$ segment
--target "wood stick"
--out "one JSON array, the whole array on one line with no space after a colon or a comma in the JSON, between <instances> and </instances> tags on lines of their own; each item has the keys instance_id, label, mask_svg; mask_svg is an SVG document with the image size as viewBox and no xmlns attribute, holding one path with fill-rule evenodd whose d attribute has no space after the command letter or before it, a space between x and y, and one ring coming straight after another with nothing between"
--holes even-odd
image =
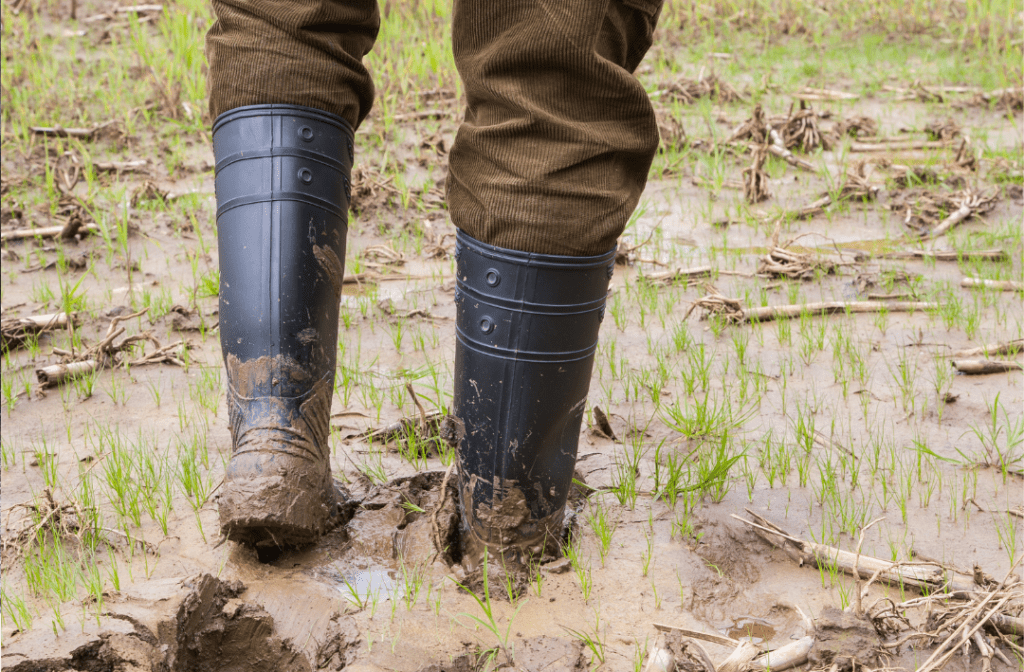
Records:
<instances>
[{"instance_id":1,"label":"wood stick","mask_svg":"<svg viewBox=\"0 0 1024 672\"><path fill-rule=\"evenodd\" d=\"M814 643L814 637L807 636L796 641L762 655L752 662L752 670L764 670L769 669L773 671L788 669L802 664L807 661L809 653Z\"/></svg>"},{"instance_id":2,"label":"wood stick","mask_svg":"<svg viewBox=\"0 0 1024 672\"><path fill-rule=\"evenodd\" d=\"M926 238L935 238L944 234L969 217L973 214L974 209L970 204L965 203L948 216L933 229L926 234Z\"/></svg>"},{"instance_id":3,"label":"wood stick","mask_svg":"<svg viewBox=\"0 0 1024 672\"><path fill-rule=\"evenodd\" d=\"M99 124L95 125L89 128L66 128L58 124L52 127L30 127L30 131L35 134L52 137L75 137L85 139L92 139L99 131L117 123L115 119Z\"/></svg>"},{"instance_id":4,"label":"wood stick","mask_svg":"<svg viewBox=\"0 0 1024 672\"><path fill-rule=\"evenodd\" d=\"M744 322L760 322L778 319L789 319L798 318L804 311L815 316L849 312L850 313L873 313L885 311L892 312L911 312L937 309L939 304L932 302L887 302L883 303L867 301L857 302L847 302L834 301L802 304L756 307L743 310L743 314L735 321Z\"/></svg>"},{"instance_id":5,"label":"wood stick","mask_svg":"<svg viewBox=\"0 0 1024 672\"><path fill-rule=\"evenodd\" d=\"M977 260L998 261L1005 261L1008 257L1005 251L997 249L991 250L969 251L957 251L953 250L937 251L914 250L888 253L879 255L879 258L894 259L905 259L909 258L932 259L939 261Z\"/></svg>"},{"instance_id":6,"label":"wood stick","mask_svg":"<svg viewBox=\"0 0 1024 672\"><path fill-rule=\"evenodd\" d=\"M53 238L61 235L66 226L53 226L51 227L26 228L0 233L0 241L17 240L29 238ZM90 234L98 232L98 228L94 223L77 227L77 233L86 234Z\"/></svg>"},{"instance_id":7,"label":"wood stick","mask_svg":"<svg viewBox=\"0 0 1024 672\"><path fill-rule=\"evenodd\" d=\"M996 614L990 619L993 626L1002 633L1015 635L1024 636L1024 617L1020 616L1009 616L1002 614Z\"/></svg>"},{"instance_id":8,"label":"wood stick","mask_svg":"<svg viewBox=\"0 0 1024 672\"><path fill-rule=\"evenodd\" d=\"M804 87L793 95L794 98L807 101L825 101L848 100L857 100L860 96L856 94L842 91L826 89L820 89Z\"/></svg>"},{"instance_id":9,"label":"wood stick","mask_svg":"<svg viewBox=\"0 0 1024 672\"><path fill-rule=\"evenodd\" d=\"M874 152L897 151L920 150L941 149L950 147L955 143L948 141L908 141L895 140L891 141L882 141L869 143L863 142L856 142L850 144L850 152Z\"/></svg>"},{"instance_id":10,"label":"wood stick","mask_svg":"<svg viewBox=\"0 0 1024 672\"><path fill-rule=\"evenodd\" d=\"M1004 291L1024 291L1024 283L1013 281L1001 281L970 277L964 277L961 281L961 286L965 288L981 288L994 289Z\"/></svg>"},{"instance_id":11,"label":"wood stick","mask_svg":"<svg viewBox=\"0 0 1024 672\"><path fill-rule=\"evenodd\" d=\"M963 358L972 358L980 356L1006 355L1024 351L1024 339L1017 339L1009 342L989 344L976 348L964 349L956 352L951 356Z\"/></svg>"},{"instance_id":12,"label":"wood stick","mask_svg":"<svg viewBox=\"0 0 1024 672\"><path fill-rule=\"evenodd\" d=\"M403 121L429 119L439 119L451 116L452 112L437 109L392 115L392 121Z\"/></svg>"},{"instance_id":13,"label":"wood stick","mask_svg":"<svg viewBox=\"0 0 1024 672\"><path fill-rule=\"evenodd\" d=\"M985 639L982 632L978 631L973 633L971 638L977 647L982 659L983 668L981 672L991 672L991 660L994 655L994 650Z\"/></svg>"},{"instance_id":14,"label":"wood stick","mask_svg":"<svg viewBox=\"0 0 1024 672\"><path fill-rule=\"evenodd\" d=\"M103 162L96 162L92 165L99 171L114 172L133 172L140 171L147 166L148 161L144 159L139 160Z\"/></svg>"},{"instance_id":15,"label":"wood stick","mask_svg":"<svg viewBox=\"0 0 1024 672\"><path fill-rule=\"evenodd\" d=\"M677 626L659 623L653 623L654 628L661 632L678 632L684 636L709 642L732 648L741 644L741 641L716 633L708 633Z\"/></svg>"},{"instance_id":16,"label":"wood stick","mask_svg":"<svg viewBox=\"0 0 1024 672\"><path fill-rule=\"evenodd\" d=\"M672 653L665 648L664 635L659 635L648 656L648 660L647 664L644 668L644 672L673 672L675 669L675 661Z\"/></svg>"},{"instance_id":17,"label":"wood stick","mask_svg":"<svg viewBox=\"0 0 1024 672\"><path fill-rule=\"evenodd\" d=\"M989 374L1002 373L1024 369L1021 363L1007 360L960 359L958 360L952 360L951 364L957 371L966 375L984 375Z\"/></svg>"},{"instance_id":18,"label":"wood stick","mask_svg":"<svg viewBox=\"0 0 1024 672\"><path fill-rule=\"evenodd\" d=\"M58 313L14 318L4 324L4 328L19 327L38 330L43 330L66 327L68 323L68 315L64 312Z\"/></svg>"},{"instance_id":19,"label":"wood stick","mask_svg":"<svg viewBox=\"0 0 1024 672\"><path fill-rule=\"evenodd\" d=\"M770 543L783 549L797 562L824 568L832 567L851 575L856 571L863 578L870 578L877 573L880 580L895 584L903 584L932 591L947 585L952 592L971 592L977 588L973 576L948 571L939 564L927 562L915 563L895 563L863 555L858 560L855 553L793 537L757 514L746 509L756 522L751 522L731 513L732 517L752 527L754 532Z\"/></svg>"},{"instance_id":20,"label":"wood stick","mask_svg":"<svg viewBox=\"0 0 1024 672\"><path fill-rule=\"evenodd\" d=\"M710 277L714 272L713 266L701 266L687 269L683 268L667 271L642 275L643 279L653 282L657 282L669 284L677 280L686 279L694 279Z\"/></svg>"},{"instance_id":21,"label":"wood stick","mask_svg":"<svg viewBox=\"0 0 1024 672\"><path fill-rule=\"evenodd\" d=\"M83 375L91 373L97 369L99 365L98 361L93 359L83 361L52 365L40 368L36 370L37 381L44 387L50 387Z\"/></svg>"},{"instance_id":22,"label":"wood stick","mask_svg":"<svg viewBox=\"0 0 1024 672\"><path fill-rule=\"evenodd\" d=\"M751 662L758 654L758 650L754 645L747 641L742 641L730 655L716 668L716 672L746 672L749 668Z\"/></svg>"},{"instance_id":23,"label":"wood stick","mask_svg":"<svg viewBox=\"0 0 1024 672\"><path fill-rule=\"evenodd\" d=\"M772 154L784 160L791 165L811 173L817 174L817 171L812 164L795 156L790 150L786 149L778 135L777 131L773 129L770 133L775 137L772 137L772 143L768 147L768 151ZM751 146L751 151L754 151L754 146Z\"/></svg>"}]
</instances>

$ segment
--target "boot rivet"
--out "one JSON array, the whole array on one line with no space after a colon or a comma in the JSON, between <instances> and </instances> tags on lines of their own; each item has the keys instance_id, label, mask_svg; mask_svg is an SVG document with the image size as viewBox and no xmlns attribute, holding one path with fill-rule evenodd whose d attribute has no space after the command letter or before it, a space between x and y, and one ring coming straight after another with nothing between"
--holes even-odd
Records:
<instances>
[{"instance_id":1,"label":"boot rivet","mask_svg":"<svg viewBox=\"0 0 1024 672\"><path fill-rule=\"evenodd\" d=\"M490 334L494 329L494 324L492 320L489 316L484 316L480 321L480 330L485 334Z\"/></svg>"},{"instance_id":2,"label":"boot rivet","mask_svg":"<svg viewBox=\"0 0 1024 672\"><path fill-rule=\"evenodd\" d=\"M454 292L454 296L453 298L455 303L458 303L462 301L463 295L460 289L456 288Z\"/></svg>"},{"instance_id":3,"label":"boot rivet","mask_svg":"<svg viewBox=\"0 0 1024 672\"><path fill-rule=\"evenodd\" d=\"M310 184L313 180L313 176L311 171L307 168L303 168L298 171L298 176L301 181L306 184Z\"/></svg>"},{"instance_id":4,"label":"boot rivet","mask_svg":"<svg viewBox=\"0 0 1024 672\"><path fill-rule=\"evenodd\" d=\"M303 126L298 130L298 134L301 139L307 142L311 141L314 137L314 133L312 129L308 126Z\"/></svg>"},{"instance_id":5,"label":"boot rivet","mask_svg":"<svg viewBox=\"0 0 1024 672\"><path fill-rule=\"evenodd\" d=\"M486 281L489 286L494 287L498 286L500 284L501 278L500 274L497 270L492 268L486 272Z\"/></svg>"}]
</instances>

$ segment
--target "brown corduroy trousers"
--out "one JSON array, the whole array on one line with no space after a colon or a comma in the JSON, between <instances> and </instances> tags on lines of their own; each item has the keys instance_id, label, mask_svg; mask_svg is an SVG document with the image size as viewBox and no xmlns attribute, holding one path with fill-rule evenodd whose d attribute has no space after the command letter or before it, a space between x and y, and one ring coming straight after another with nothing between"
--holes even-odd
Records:
<instances>
[{"instance_id":1,"label":"brown corduroy trousers","mask_svg":"<svg viewBox=\"0 0 1024 672\"><path fill-rule=\"evenodd\" d=\"M651 43L662 0L455 0L452 26L455 63L465 84L468 108L451 152L446 196L453 224L481 242L522 251L575 256L605 253L614 245L640 198L659 139L654 113L645 91L633 74ZM380 18L375 0L212 0L217 18L207 37L211 114L215 116L242 105L281 103L308 106L340 115L356 128L370 110L375 90L362 60L376 39Z\"/></svg>"}]
</instances>

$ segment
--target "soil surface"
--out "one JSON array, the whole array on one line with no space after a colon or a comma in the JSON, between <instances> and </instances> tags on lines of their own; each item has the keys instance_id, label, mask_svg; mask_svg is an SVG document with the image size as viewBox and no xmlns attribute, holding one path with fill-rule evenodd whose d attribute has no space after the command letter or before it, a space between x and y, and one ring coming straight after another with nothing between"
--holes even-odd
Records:
<instances>
[{"instance_id":1,"label":"soil surface","mask_svg":"<svg viewBox=\"0 0 1024 672\"><path fill-rule=\"evenodd\" d=\"M749 58L747 65L671 8L638 75L653 96L665 137L642 201L621 242L579 447L578 475L563 552L525 567L462 567L453 458L438 423L451 404L454 346L454 235L440 196L463 99L452 67L409 87L389 46L371 56L382 99L360 131L344 277L337 376L331 404L331 471L347 498L346 522L302 549L253 548L219 538L217 497L231 447L218 328L215 206L208 119L202 114L203 66L173 72L168 63L190 63L211 16L205 5L150 11L88 2L71 18L66 7L4 6L2 289L4 335L2 420L3 669L15 671L358 670L463 671L504 667L536 672L646 669L652 651L665 650L670 670L703 669L691 641L672 627L719 636L699 643L717 666L744 640L765 651L815 637L801 669L919 669L952 631L897 643L909 633L955 622L957 600L905 606L921 591L882 577L866 585L827 560L801 564L754 532L747 509L801 540L889 561L934 563L975 580L970 597L1008 594L1000 614L1021 618L1024 496L1024 393L1020 354L956 354L1024 338L1022 291L961 286L965 276L1012 284L1024 282L1022 117L1017 99L1000 95L988 74L931 69L928 54L899 57L892 48L936 49L936 62L987 55L977 44L930 42L933 25L865 28L879 42L851 56L834 41L863 39L789 14L762 18L711 12ZM734 135L761 104L785 137L803 95L829 148L789 146L797 165ZM997 656L962 646L945 670L1020 669L1022 639L987 625L978 631ZM823 302L892 304L880 310L745 321L742 310ZM386 20L416 24L424 51L447 30L439 18L388 9ZM96 360L96 370L48 387L36 381L42 366ZM1009 361L1009 372L963 376L951 364L964 358ZM65 226L81 224L70 237L7 238L25 227ZM740 98L684 89L714 71ZM46 74L60 66L81 75L69 102ZM73 312L71 325L21 328L18 318ZM963 205L971 212L945 234L924 237ZM1020 52L1019 40L990 46L1001 59ZM125 103L98 101L85 92L105 86ZM841 125L859 118L875 124L867 133ZM62 137L57 127L91 129L89 136ZM39 99L30 113L18 86ZM753 176L770 197L743 187ZM893 302L921 302L906 312Z\"/></svg>"}]
</instances>

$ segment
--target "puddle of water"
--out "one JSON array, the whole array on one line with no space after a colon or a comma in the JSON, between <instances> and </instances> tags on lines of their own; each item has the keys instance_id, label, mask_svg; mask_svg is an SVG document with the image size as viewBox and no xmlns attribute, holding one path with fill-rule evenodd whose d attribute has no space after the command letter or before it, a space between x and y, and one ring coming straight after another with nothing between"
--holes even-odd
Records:
<instances>
[{"instance_id":1,"label":"puddle of water","mask_svg":"<svg viewBox=\"0 0 1024 672\"><path fill-rule=\"evenodd\" d=\"M725 634L735 639L748 641L756 645L760 645L768 642L775 637L776 632L770 623L762 619L750 617L741 617L733 622L733 624L726 630Z\"/></svg>"},{"instance_id":2,"label":"puddle of water","mask_svg":"<svg viewBox=\"0 0 1024 672\"><path fill-rule=\"evenodd\" d=\"M340 578L341 582L337 588L350 603L361 604L369 601L384 600L391 600L399 586L399 582L394 576L394 572L390 570L361 570L342 574Z\"/></svg>"}]
</instances>

